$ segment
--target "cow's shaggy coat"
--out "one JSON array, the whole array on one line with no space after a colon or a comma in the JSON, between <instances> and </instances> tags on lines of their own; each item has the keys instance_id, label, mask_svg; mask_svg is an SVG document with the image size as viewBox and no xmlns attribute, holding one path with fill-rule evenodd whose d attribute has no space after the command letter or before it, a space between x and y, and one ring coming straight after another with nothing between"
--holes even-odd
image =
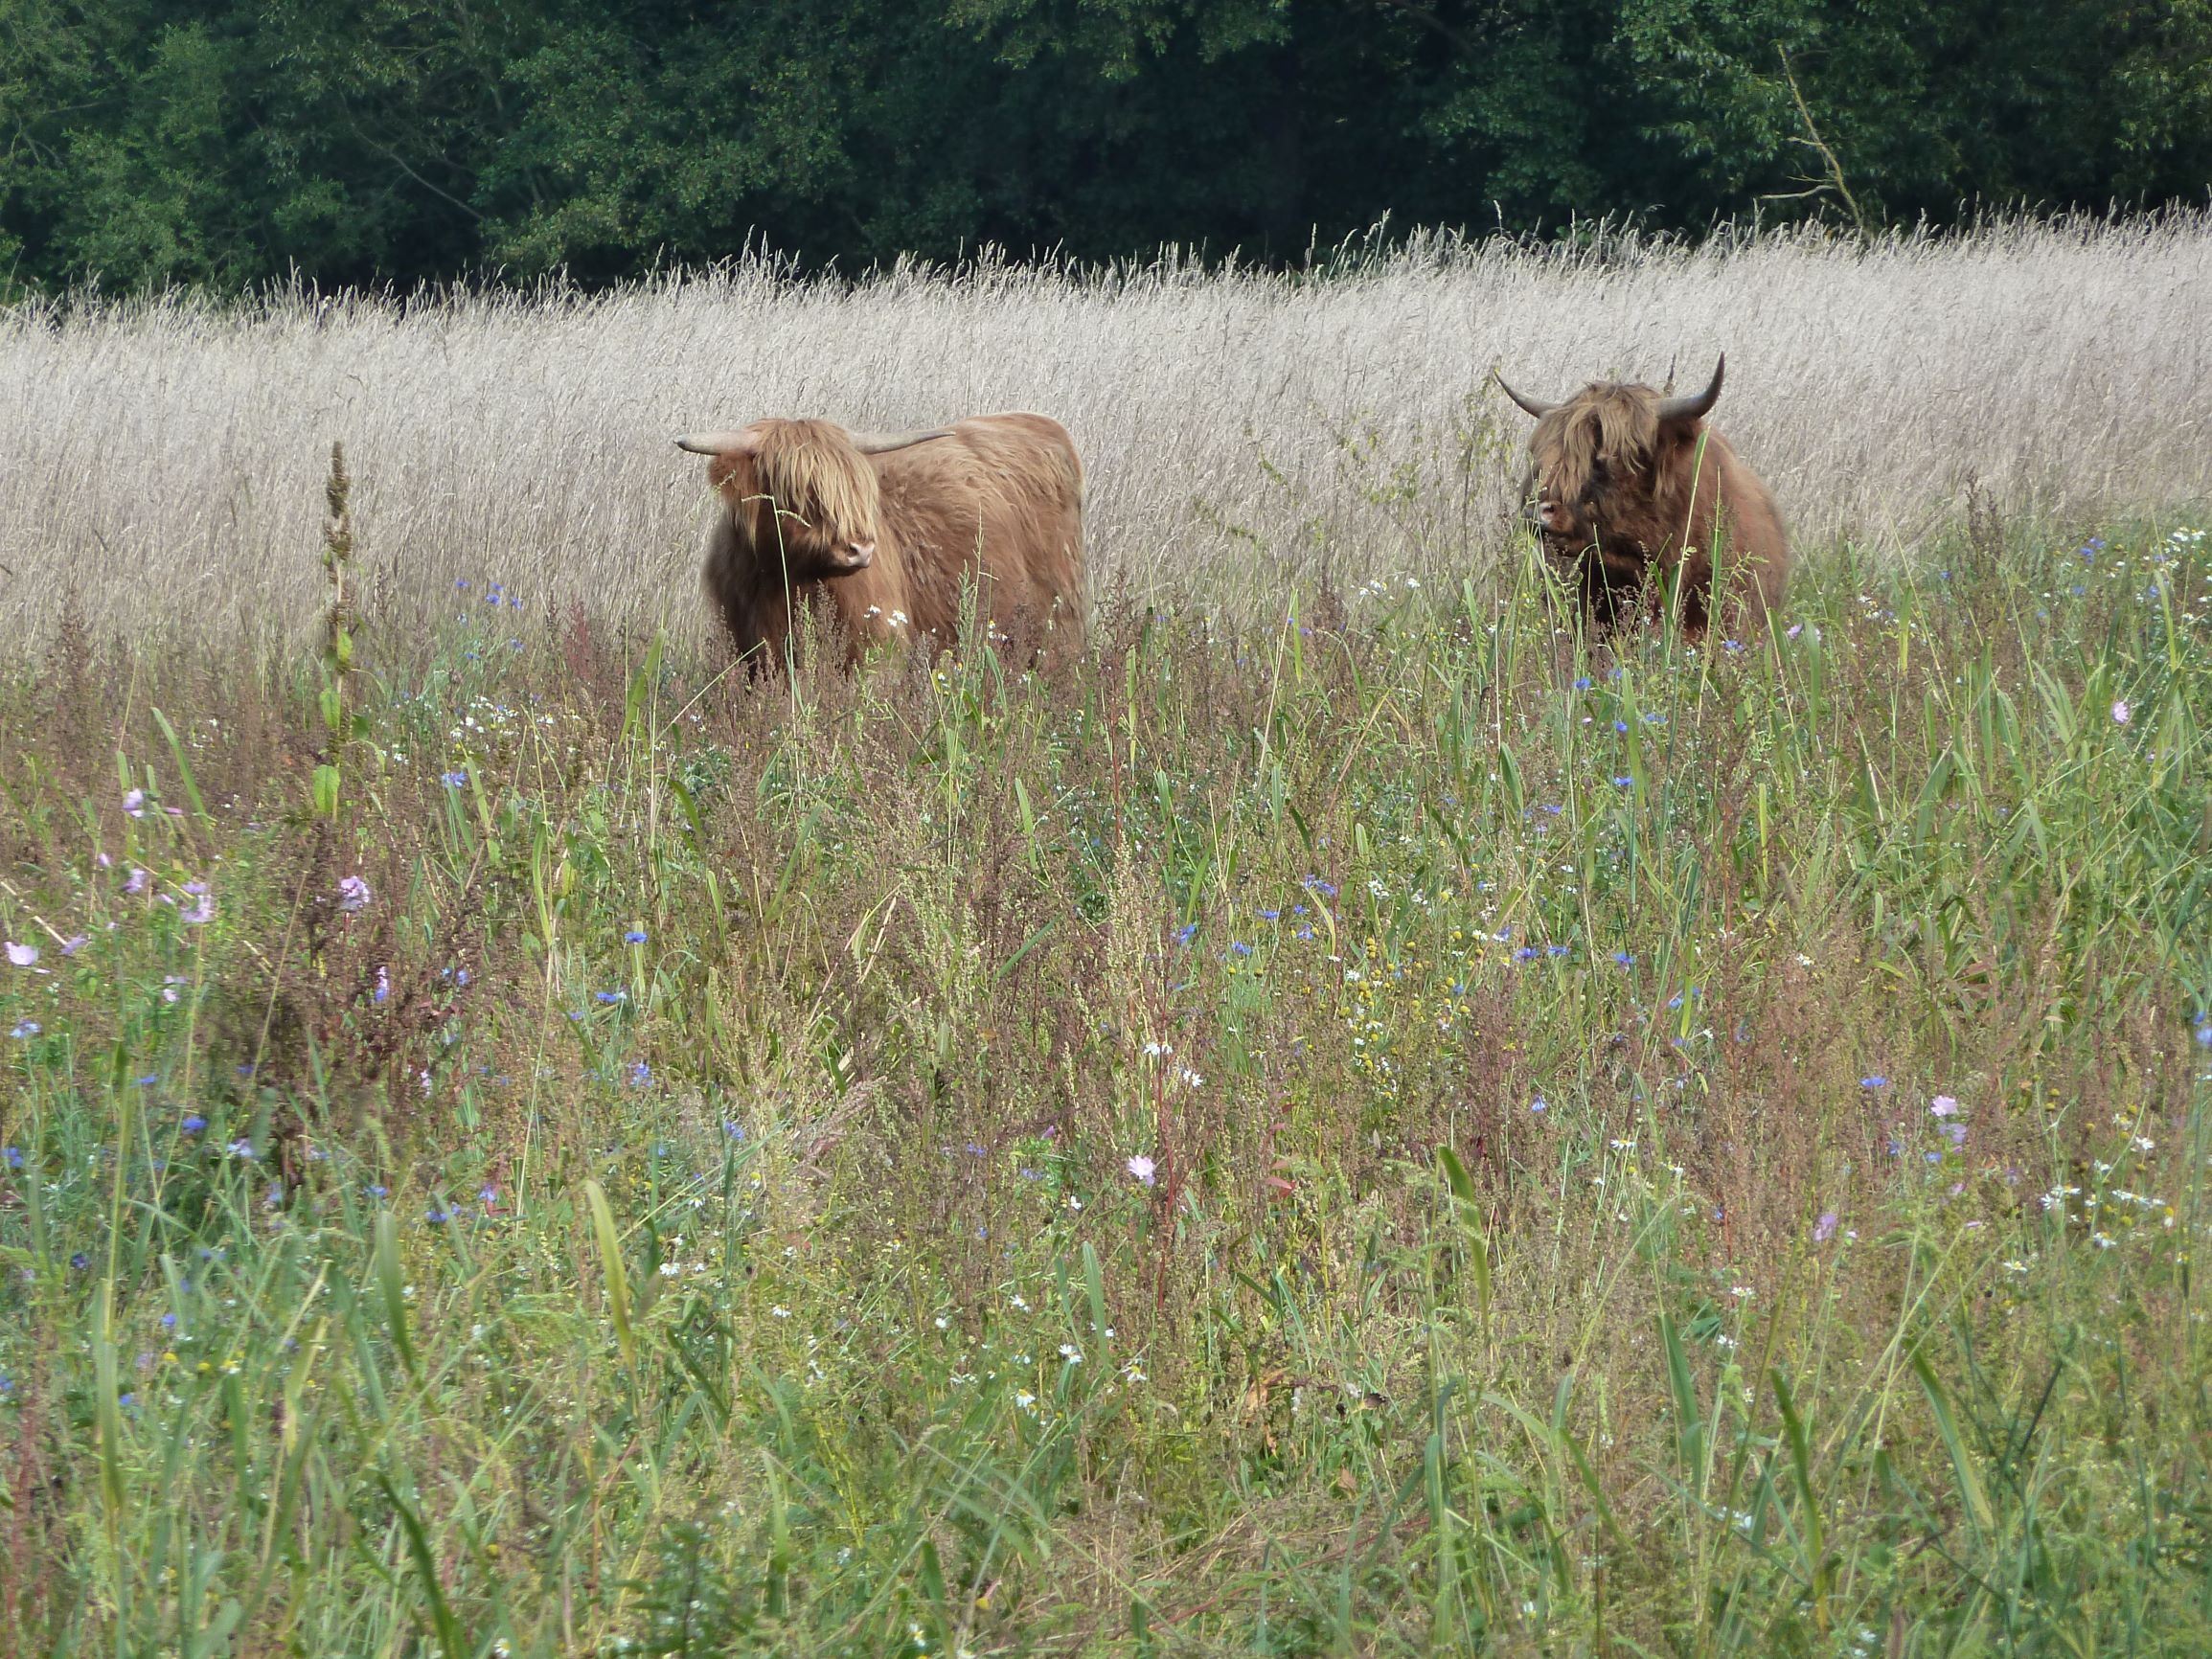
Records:
<instances>
[{"instance_id":1,"label":"cow's shaggy coat","mask_svg":"<svg viewBox=\"0 0 2212 1659\"><path fill-rule=\"evenodd\" d=\"M1561 404L1527 398L1499 382L1516 403L1539 420L1529 442L1534 517L1547 555L1579 593L1585 614L1606 630L1640 610L1656 617L1671 591L1686 637L1701 638L1714 615L1715 570L1720 572L1719 622L1735 638L1763 624L1782 601L1790 555L1781 515L1765 485L1704 420L1721 392L1724 358L1703 394L1671 398L1640 383L1595 382Z\"/></svg>"},{"instance_id":2,"label":"cow's shaggy coat","mask_svg":"<svg viewBox=\"0 0 2212 1659\"><path fill-rule=\"evenodd\" d=\"M709 481L720 495L702 567L703 585L747 664L767 669L784 662L798 607L816 605L855 663L873 643L921 638L948 646L958 633L964 583L975 584L977 620L1001 643L1080 649L1083 633L1083 468L1065 428L1040 414L1009 414L967 419L940 431L872 440L827 421L764 420L738 431L680 439L683 447L710 455Z\"/></svg>"}]
</instances>

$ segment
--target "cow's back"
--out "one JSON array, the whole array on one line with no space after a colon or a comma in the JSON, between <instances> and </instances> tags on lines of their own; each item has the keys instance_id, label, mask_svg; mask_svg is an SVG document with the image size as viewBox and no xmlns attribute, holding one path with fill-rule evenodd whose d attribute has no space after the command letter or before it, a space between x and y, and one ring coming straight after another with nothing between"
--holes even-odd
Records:
<instances>
[{"instance_id":1,"label":"cow's back","mask_svg":"<svg viewBox=\"0 0 2212 1659\"><path fill-rule=\"evenodd\" d=\"M1070 437L1059 422L1041 415L1017 412L957 421L950 437L875 457L882 490L884 530L899 544L916 626L949 642L957 633L962 583L972 575L979 584L979 604L1001 633L1035 639L1049 619L1057 638L1081 644L1084 624L1082 466Z\"/></svg>"}]
</instances>

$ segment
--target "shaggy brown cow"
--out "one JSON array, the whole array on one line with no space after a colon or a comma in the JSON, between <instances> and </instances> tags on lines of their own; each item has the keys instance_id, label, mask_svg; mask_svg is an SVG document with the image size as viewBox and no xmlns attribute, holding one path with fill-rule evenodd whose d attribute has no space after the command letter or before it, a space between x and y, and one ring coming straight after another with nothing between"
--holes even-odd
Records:
<instances>
[{"instance_id":1,"label":"shaggy brown cow","mask_svg":"<svg viewBox=\"0 0 2212 1659\"><path fill-rule=\"evenodd\" d=\"M976 580L978 612L994 636L1038 644L1045 629L1080 649L1083 634L1083 470L1071 440L1060 423L1034 413L964 419L948 428L875 437L815 420L761 420L740 430L680 437L679 447L710 457L708 480L722 497L706 548L702 579L741 656L757 669L783 662L797 604L821 604L855 664L872 642L924 636L949 644L957 633L963 582Z\"/></svg>"},{"instance_id":2,"label":"shaggy brown cow","mask_svg":"<svg viewBox=\"0 0 2212 1659\"><path fill-rule=\"evenodd\" d=\"M1562 404L1523 397L1498 377L1501 390L1539 422L1529 441L1536 523L1548 557L1578 588L1586 615L1603 630L1640 607L1655 617L1671 585L1686 637L1701 639L1711 615L1716 564L1722 574L1722 623L1732 636L1761 625L1780 602L1787 578L1790 550L1780 514L1764 484L1703 421L1722 388L1723 356L1706 389L1696 395L1666 398L1645 385L1596 381Z\"/></svg>"}]
</instances>

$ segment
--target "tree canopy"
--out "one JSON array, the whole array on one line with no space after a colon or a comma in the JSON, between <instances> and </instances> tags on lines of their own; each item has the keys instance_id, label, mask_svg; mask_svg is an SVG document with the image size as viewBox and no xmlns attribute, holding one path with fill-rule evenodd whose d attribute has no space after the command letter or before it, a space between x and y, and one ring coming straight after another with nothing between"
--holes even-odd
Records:
<instances>
[{"instance_id":1,"label":"tree canopy","mask_svg":"<svg viewBox=\"0 0 2212 1659\"><path fill-rule=\"evenodd\" d=\"M1692 233L1721 219L1826 217L1867 227L2010 207L2098 210L2203 201L2212 181L2212 0L0 0L0 292L97 283L107 292L183 283L228 290L297 273L325 285L567 271L589 283L765 245L809 264L952 257L987 242L1091 260L1148 253L1170 242L1288 261L1380 221L1542 233L1601 216Z\"/></svg>"}]
</instances>

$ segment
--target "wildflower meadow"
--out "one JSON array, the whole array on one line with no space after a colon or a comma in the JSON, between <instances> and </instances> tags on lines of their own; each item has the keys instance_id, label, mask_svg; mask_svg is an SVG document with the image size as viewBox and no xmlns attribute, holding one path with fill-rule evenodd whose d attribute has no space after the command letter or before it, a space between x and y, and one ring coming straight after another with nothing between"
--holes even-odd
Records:
<instances>
[{"instance_id":1,"label":"wildflower meadow","mask_svg":"<svg viewBox=\"0 0 2212 1659\"><path fill-rule=\"evenodd\" d=\"M1770 632L1692 645L1665 630L1588 641L1524 535L1448 572L1299 581L1224 610L1199 583L1100 584L1088 652L1034 664L966 647L746 682L696 639L549 598L528 559L450 578L425 625L364 600L346 466L332 458L311 639L281 651L105 629L73 602L0 687L0 1652L139 1655L1061 1654L2036 1655L2212 1650L2212 1331L2195 1258L2212 1227L2212 554L2201 517L1972 512L1903 547L1813 538Z\"/></svg>"}]
</instances>

